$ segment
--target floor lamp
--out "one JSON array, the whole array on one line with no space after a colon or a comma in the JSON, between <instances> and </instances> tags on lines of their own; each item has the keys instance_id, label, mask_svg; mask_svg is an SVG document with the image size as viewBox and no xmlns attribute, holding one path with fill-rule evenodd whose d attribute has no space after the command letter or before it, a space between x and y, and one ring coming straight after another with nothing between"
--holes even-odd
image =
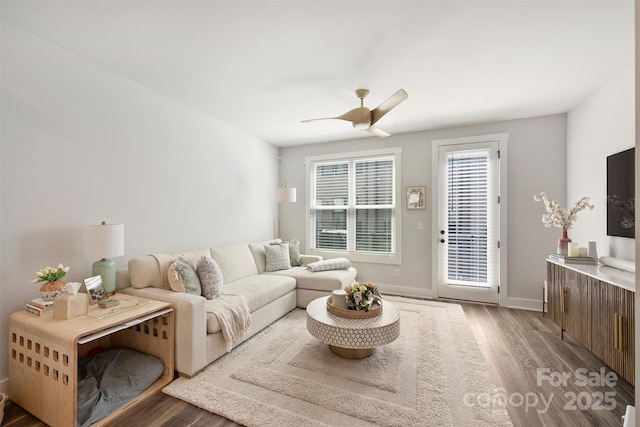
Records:
<instances>
[{"instance_id":1,"label":"floor lamp","mask_svg":"<svg viewBox=\"0 0 640 427\"><path fill-rule=\"evenodd\" d=\"M296 187L289 187L286 180L283 185L277 189L277 203L296 203ZM278 212L275 219L275 238L278 238L279 230L279 207Z\"/></svg>"}]
</instances>

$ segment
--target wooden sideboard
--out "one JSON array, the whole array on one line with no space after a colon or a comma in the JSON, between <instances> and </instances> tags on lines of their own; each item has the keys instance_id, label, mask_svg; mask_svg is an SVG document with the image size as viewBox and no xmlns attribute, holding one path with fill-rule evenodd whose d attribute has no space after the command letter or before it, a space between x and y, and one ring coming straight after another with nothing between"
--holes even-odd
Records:
<instances>
[{"instance_id":1,"label":"wooden sideboard","mask_svg":"<svg viewBox=\"0 0 640 427\"><path fill-rule=\"evenodd\" d=\"M633 385L634 381L634 303L635 275L621 271L618 275L609 267L573 264L559 264L547 259L547 279L548 317L560 327L562 339L565 332L578 341L606 364L621 377Z\"/></svg>"}]
</instances>

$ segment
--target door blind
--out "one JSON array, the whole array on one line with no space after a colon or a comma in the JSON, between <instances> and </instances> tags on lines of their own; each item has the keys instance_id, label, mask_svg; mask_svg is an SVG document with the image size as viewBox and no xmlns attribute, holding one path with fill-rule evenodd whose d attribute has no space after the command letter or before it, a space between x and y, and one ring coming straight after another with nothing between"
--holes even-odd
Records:
<instances>
[{"instance_id":1,"label":"door blind","mask_svg":"<svg viewBox=\"0 0 640 427\"><path fill-rule=\"evenodd\" d=\"M488 284L487 272L490 260L488 251L489 231L488 215L489 211L489 150L454 151L448 154L447 164L448 254L448 278L450 282L480 286Z\"/></svg>"}]
</instances>

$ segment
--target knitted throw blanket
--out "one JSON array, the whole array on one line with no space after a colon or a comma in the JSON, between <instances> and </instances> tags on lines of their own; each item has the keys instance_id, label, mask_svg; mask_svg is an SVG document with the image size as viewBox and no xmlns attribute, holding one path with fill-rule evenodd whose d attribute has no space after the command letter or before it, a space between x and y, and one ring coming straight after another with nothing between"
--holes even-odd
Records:
<instances>
[{"instance_id":1,"label":"knitted throw blanket","mask_svg":"<svg viewBox=\"0 0 640 427\"><path fill-rule=\"evenodd\" d=\"M231 350L234 346L249 334L251 317L249 308L245 300L242 296L234 294L223 294L215 299L216 304L210 304L207 309L208 313L212 314L216 316L220 324L222 333L227 345L227 352Z\"/></svg>"}]
</instances>

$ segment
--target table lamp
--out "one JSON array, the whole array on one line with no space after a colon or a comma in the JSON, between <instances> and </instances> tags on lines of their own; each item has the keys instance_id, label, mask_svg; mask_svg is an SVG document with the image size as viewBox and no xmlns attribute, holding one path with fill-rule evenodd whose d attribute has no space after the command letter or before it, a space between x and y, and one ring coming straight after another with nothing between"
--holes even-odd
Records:
<instances>
[{"instance_id":1,"label":"table lamp","mask_svg":"<svg viewBox=\"0 0 640 427\"><path fill-rule=\"evenodd\" d=\"M84 259L100 259L92 265L92 276L100 275L107 294L111 295L115 293L116 287L116 270L115 261L107 259L124 255L124 224L108 224L104 221L98 225L84 225Z\"/></svg>"}]
</instances>

